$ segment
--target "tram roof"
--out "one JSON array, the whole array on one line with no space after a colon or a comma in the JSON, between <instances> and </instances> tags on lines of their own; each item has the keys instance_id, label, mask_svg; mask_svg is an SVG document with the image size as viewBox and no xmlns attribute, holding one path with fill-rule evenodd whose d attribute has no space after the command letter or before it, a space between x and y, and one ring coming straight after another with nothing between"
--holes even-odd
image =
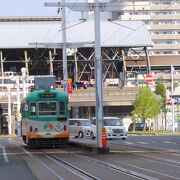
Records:
<instances>
[{"instance_id":1,"label":"tram roof","mask_svg":"<svg viewBox=\"0 0 180 180\"><path fill-rule=\"evenodd\" d=\"M58 90L54 90L53 89L49 90L45 91L47 90L34 90L34 91L29 93L26 98L29 102L30 99L30 101L34 100L35 101L39 99L39 95L42 94L47 94L45 93L50 94L56 94L56 99L65 100L69 99L68 98L67 94L66 94L63 92Z\"/></svg>"},{"instance_id":2,"label":"tram roof","mask_svg":"<svg viewBox=\"0 0 180 180\"><path fill-rule=\"evenodd\" d=\"M11 49L22 48L26 48L45 47L38 45L30 45L30 43L47 43L53 48L61 48L58 43L62 43L62 32L61 28L62 22L60 21L11 21L1 22L0 20L0 48L2 49L13 48ZM145 47L152 46L152 42L148 31L145 25L142 21L112 21L114 22L106 21L102 21L101 24L101 47ZM91 44L87 44L87 42L93 42L95 38L94 27L94 21L86 21L81 23L77 22L70 22L72 23L67 22L66 26L67 42L72 43L81 43L79 47L90 47L95 46ZM57 43L55 45L51 43Z\"/></svg>"}]
</instances>

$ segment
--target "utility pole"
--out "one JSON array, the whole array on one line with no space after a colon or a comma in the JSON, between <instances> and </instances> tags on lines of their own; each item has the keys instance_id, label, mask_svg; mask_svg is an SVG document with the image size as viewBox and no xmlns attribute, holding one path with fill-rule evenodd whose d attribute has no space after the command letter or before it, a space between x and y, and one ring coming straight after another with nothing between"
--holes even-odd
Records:
<instances>
[{"instance_id":1,"label":"utility pole","mask_svg":"<svg viewBox=\"0 0 180 180\"><path fill-rule=\"evenodd\" d=\"M62 46L63 62L63 88L65 93L68 94L68 80L67 65L67 57L66 50L67 52L66 39L66 15L65 6L62 6ZM45 3L45 6L51 6L50 4L52 3ZM55 7L60 7L60 4L59 1ZM65 4L65 0L62 0L62 4Z\"/></svg>"},{"instance_id":2,"label":"utility pole","mask_svg":"<svg viewBox=\"0 0 180 180\"><path fill-rule=\"evenodd\" d=\"M174 134L175 130L175 125L174 112L174 101L173 97L174 93L174 77L173 76L174 72L174 68L171 64L171 90L172 104L172 130Z\"/></svg>"},{"instance_id":3,"label":"utility pole","mask_svg":"<svg viewBox=\"0 0 180 180\"><path fill-rule=\"evenodd\" d=\"M63 83L64 91L67 95L68 93L68 81L67 66L67 57L66 50L67 52L66 43L66 14L65 7L62 7L62 36L63 52ZM62 0L62 4L65 4L65 0Z\"/></svg>"},{"instance_id":4,"label":"utility pole","mask_svg":"<svg viewBox=\"0 0 180 180\"><path fill-rule=\"evenodd\" d=\"M104 127L103 120L103 99L102 82L102 65L101 48L100 30L100 7L96 5L94 9L94 18L95 41L95 78L96 96L96 118L97 142L97 148L102 148L102 128ZM99 2L99 0L96 0L96 2Z\"/></svg>"},{"instance_id":5,"label":"utility pole","mask_svg":"<svg viewBox=\"0 0 180 180\"><path fill-rule=\"evenodd\" d=\"M94 11L94 18L95 38L95 64L96 90L96 114L97 134L97 147L100 151L103 148L102 143L102 137L103 117L103 102L102 83L102 67L101 48L100 29L100 11L110 11L119 10L122 3L118 2L106 3L99 2L99 0L95 0L95 2L93 3L65 3L65 0L62 0L60 4L60 2L56 3L45 3L45 6L56 7L64 9L66 7L72 10L73 11L82 11L80 12ZM65 17L65 13L63 13L63 15L62 19L66 18ZM66 34L64 31L64 36L66 36ZM64 19L62 23L65 23Z\"/></svg>"},{"instance_id":6,"label":"utility pole","mask_svg":"<svg viewBox=\"0 0 180 180\"><path fill-rule=\"evenodd\" d=\"M1 67L1 76L4 77L4 68L3 63L4 59L3 61L3 56L2 51L0 51L0 55ZM4 84L4 79L2 79L2 84Z\"/></svg>"},{"instance_id":7,"label":"utility pole","mask_svg":"<svg viewBox=\"0 0 180 180\"><path fill-rule=\"evenodd\" d=\"M22 84L23 94L23 98L27 97L26 96L26 79L25 81L26 75L26 68L22 67L24 68L21 68L22 76Z\"/></svg>"},{"instance_id":8,"label":"utility pole","mask_svg":"<svg viewBox=\"0 0 180 180\"><path fill-rule=\"evenodd\" d=\"M55 74L53 72L53 59L51 50L50 49L49 53L50 67L50 75L51 75Z\"/></svg>"},{"instance_id":9,"label":"utility pole","mask_svg":"<svg viewBox=\"0 0 180 180\"><path fill-rule=\"evenodd\" d=\"M17 90L17 106L16 117L17 123L16 121L17 125L17 136L20 137L21 135L21 118L20 107L21 103L20 100L20 96L19 81L19 75L16 79L16 84L17 88L16 86Z\"/></svg>"},{"instance_id":10,"label":"utility pole","mask_svg":"<svg viewBox=\"0 0 180 180\"><path fill-rule=\"evenodd\" d=\"M24 51L25 61L26 74L29 75L29 66L28 68L29 58L27 56L27 51Z\"/></svg>"},{"instance_id":11,"label":"utility pole","mask_svg":"<svg viewBox=\"0 0 180 180\"><path fill-rule=\"evenodd\" d=\"M12 119L11 114L12 116L11 111L11 89L8 85L7 89L8 91L8 132L11 136L12 132Z\"/></svg>"}]
</instances>

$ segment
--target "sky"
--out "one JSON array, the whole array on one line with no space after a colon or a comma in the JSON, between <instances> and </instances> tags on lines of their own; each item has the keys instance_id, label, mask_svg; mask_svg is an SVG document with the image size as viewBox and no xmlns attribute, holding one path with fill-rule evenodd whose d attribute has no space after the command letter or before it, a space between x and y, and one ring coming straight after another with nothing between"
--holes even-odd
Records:
<instances>
[{"instance_id":1,"label":"sky","mask_svg":"<svg viewBox=\"0 0 180 180\"><path fill-rule=\"evenodd\" d=\"M57 16L61 16L61 13L58 15L57 10L59 9L56 7L45 7L44 4L46 2L59 2L55 0L0 0L0 16ZM80 14L81 13L70 12L67 8L66 13L69 19L73 19L74 20L79 18ZM66 2L68 2L67 0Z\"/></svg>"}]
</instances>

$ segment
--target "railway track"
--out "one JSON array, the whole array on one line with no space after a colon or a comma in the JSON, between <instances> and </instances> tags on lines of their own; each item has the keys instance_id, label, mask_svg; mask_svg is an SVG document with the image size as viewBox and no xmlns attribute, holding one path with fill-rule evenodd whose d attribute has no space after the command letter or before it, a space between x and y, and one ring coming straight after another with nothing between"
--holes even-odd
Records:
<instances>
[{"instance_id":1,"label":"railway track","mask_svg":"<svg viewBox=\"0 0 180 180\"><path fill-rule=\"evenodd\" d=\"M119 147L124 154L115 154L111 153L107 155L101 155L90 154L84 151L78 149L66 147L62 149L31 149L26 146L19 145L16 143L19 148L23 149L23 153L18 155L24 156L28 155L30 159L33 159L34 163L39 165L37 167L43 166L47 174L49 174L57 179L61 179L62 180L66 179L73 180L78 179L93 180L110 179L111 175L109 174L115 175L115 179L121 179L132 180L138 179L142 180L171 179L179 179L178 174L174 174L170 171L175 171L174 168L179 169L178 157L172 158L166 158L166 154L163 153L167 153L167 157L172 154L172 152L158 149L142 147L132 147L132 145L127 145L130 147L122 147L122 148L118 145L113 145L115 149ZM166 165L167 170L163 171L156 169L153 164L150 168L149 163L154 164L159 167L158 164L162 165L161 168ZM15 144L15 142L11 140L11 143ZM126 155L129 159L126 161ZM132 158L132 162L128 160ZM67 178L67 174L68 174L70 178ZM140 162L141 160L142 164ZM104 174L104 176L101 175Z\"/></svg>"},{"instance_id":2,"label":"railway track","mask_svg":"<svg viewBox=\"0 0 180 180\"><path fill-rule=\"evenodd\" d=\"M131 176L131 177L143 180L156 180L156 178L148 176L145 175L137 172L132 171L128 169L123 168L104 161L93 158L92 158L85 156L75 154L77 155L74 156L79 156L77 157L85 159L93 163L100 165L104 167L120 173L122 173L126 175ZM95 175L90 174L83 170L77 167L72 164L71 164L66 161L65 161L59 157L52 155L48 153L44 152L45 156L51 159L52 160L56 160L58 162L62 163L68 167L69 167L76 171L77 172L81 173L82 175L87 177L88 178L96 180L98 180L100 179L94 176Z\"/></svg>"}]
</instances>

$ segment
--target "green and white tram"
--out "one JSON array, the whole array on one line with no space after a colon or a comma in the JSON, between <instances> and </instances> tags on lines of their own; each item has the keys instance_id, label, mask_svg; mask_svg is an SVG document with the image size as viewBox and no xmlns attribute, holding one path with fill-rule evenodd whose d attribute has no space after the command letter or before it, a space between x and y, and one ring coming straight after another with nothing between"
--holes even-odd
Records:
<instances>
[{"instance_id":1,"label":"green and white tram","mask_svg":"<svg viewBox=\"0 0 180 180\"><path fill-rule=\"evenodd\" d=\"M21 105L22 123L22 135L24 143L31 146L44 146L42 147L51 146L58 146L64 143L67 143L69 138L69 133L67 130L67 125L68 121L67 120L69 115L68 110L68 95L58 90L52 89L46 90L37 90L30 92L27 96L23 101Z\"/></svg>"}]
</instances>

